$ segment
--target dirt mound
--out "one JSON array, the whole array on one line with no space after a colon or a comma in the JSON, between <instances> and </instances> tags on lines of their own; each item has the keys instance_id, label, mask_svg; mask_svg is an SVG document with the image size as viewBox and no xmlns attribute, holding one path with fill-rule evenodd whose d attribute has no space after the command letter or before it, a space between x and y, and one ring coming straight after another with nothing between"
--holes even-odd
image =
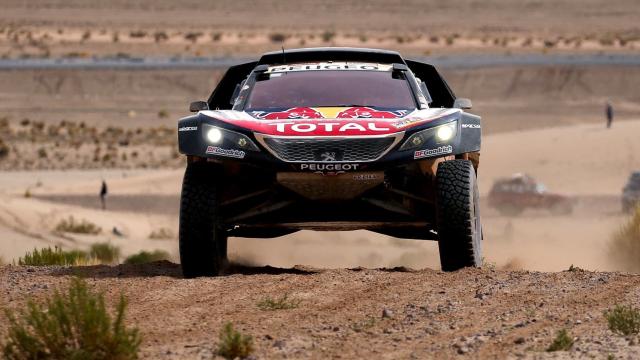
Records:
<instances>
[{"instance_id":1,"label":"dirt mound","mask_svg":"<svg viewBox=\"0 0 640 360\"><path fill-rule=\"evenodd\" d=\"M27 298L41 299L57 288L63 288L72 276L81 275L95 288L106 290L109 303L115 302L122 291L129 299L129 320L141 329L143 337L142 358L167 359L184 359L211 355L215 348L217 335L225 322L232 321L242 332L254 336L257 358L452 358L461 353L473 358L547 357L545 352L558 330L564 328L577 339L571 351L560 353L560 358L592 357L603 358L612 353L616 358L637 358L640 354L640 346L608 331L603 312L617 304L639 305L640 276L615 273L596 273L576 269L559 273L522 272L469 269L454 273L444 273L432 270L413 271L408 269L382 270L363 269L343 270L280 269L271 267L239 268L222 277L187 280L180 278L177 265L167 262L148 264L74 268L35 268L8 266L0 268L0 307L14 309L24 306ZM260 310L257 304L267 297L280 298L284 294L300 303L296 309L269 311ZM6 331L6 322L0 322L0 335Z\"/></svg>"}]
</instances>

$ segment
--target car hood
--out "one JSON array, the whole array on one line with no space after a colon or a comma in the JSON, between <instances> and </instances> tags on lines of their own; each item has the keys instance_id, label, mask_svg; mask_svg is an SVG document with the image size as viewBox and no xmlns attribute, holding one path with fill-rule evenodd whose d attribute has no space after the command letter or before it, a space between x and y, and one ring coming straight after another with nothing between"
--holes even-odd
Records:
<instances>
[{"instance_id":1,"label":"car hood","mask_svg":"<svg viewBox=\"0 0 640 360\"><path fill-rule=\"evenodd\" d=\"M383 135L401 132L409 128L438 120L445 121L459 119L462 113L461 109L450 109L392 110L379 110L369 107L306 107L302 108L293 108L280 111L257 111L211 110L201 111L200 114L227 123L238 126L257 133L268 135L293 136L346 136L369 135Z\"/></svg>"}]
</instances>

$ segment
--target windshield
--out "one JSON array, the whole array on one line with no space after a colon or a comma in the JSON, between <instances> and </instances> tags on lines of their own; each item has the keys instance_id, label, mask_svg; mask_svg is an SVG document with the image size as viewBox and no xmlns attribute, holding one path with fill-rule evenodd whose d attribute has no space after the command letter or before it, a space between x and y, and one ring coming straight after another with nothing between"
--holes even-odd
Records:
<instances>
[{"instance_id":1,"label":"windshield","mask_svg":"<svg viewBox=\"0 0 640 360\"><path fill-rule=\"evenodd\" d=\"M414 109L416 105L409 83L402 72L383 71L343 70L334 71L328 70L321 71L301 71L259 74L244 107L246 111L257 110L303 107L367 106L372 107L402 109Z\"/></svg>"}]
</instances>

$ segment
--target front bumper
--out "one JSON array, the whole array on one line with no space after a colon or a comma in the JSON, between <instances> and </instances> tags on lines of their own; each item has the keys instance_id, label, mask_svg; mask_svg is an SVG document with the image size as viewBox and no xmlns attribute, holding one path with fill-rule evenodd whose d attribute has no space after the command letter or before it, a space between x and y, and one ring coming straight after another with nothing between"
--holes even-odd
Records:
<instances>
[{"instance_id":1,"label":"front bumper","mask_svg":"<svg viewBox=\"0 0 640 360\"><path fill-rule=\"evenodd\" d=\"M239 162L249 165L281 171L322 172L367 171L383 170L390 167L422 160L479 151L481 143L481 129L480 118L470 114L462 113L458 119L445 118L433 121L426 126L417 127L382 136L325 136L307 137L303 136L287 137L255 133L229 123L199 114L179 120L178 144L180 152L188 156L203 158L216 162ZM451 123L454 120L456 125L456 136L445 142L439 142L434 137L426 138L416 147L406 149L405 143L412 135L431 128ZM214 144L207 136L207 131L212 127L218 128L231 135Z\"/></svg>"}]
</instances>

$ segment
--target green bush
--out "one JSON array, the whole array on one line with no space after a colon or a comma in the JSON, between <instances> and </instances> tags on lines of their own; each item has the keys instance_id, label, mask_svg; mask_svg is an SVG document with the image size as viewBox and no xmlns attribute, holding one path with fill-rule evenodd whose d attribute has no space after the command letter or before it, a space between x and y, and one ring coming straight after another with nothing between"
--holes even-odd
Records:
<instances>
[{"instance_id":1,"label":"green bush","mask_svg":"<svg viewBox=\"0 0 640 360\"><path fill-rule=\"evenodd\" d=\"M118 263L120 255L120 250L118 247L105 242L106 243L96 243L91 245L89 253L90 257L97 260L101 263L105 264L109 264Z\"/></svg>"},{"instance_id":2,"label":"green bush","mask_svg":"<svg viewBox=\"0 0 640 360\"><path fill-rule=\"evenodd\" d=\"M637 309L630 306L616 305L613 310L604 313L608 322L608 326L611 331L617 334L623 335L625 336L638 334L640 331L640 311Z\"/></svg>"},{"instance_id":3,"label":"green bush","mask_svg":"<svg viewBox=\"0 0 640 360\"><path fill-rule=\"evenodd\" d=\"M125 327L125 318L126 300L122 295L115 309L115 318L111 317L106 309L103 293L92 293L83 280L74 279L66 294L57 292L42 305L29 301L26 308L16 315L7 311L9 328L6 342L3 346L3 355L6 360L21 359L122 359L136 359L141 340L137 329Z\"/></svg>"},{"instance_id":4,"label":"green bush","mask_svg":"<svg viewBox=\"0 0 640 360\"><path fill-rule=\"evenodd\" d=\"M561 329L563 330L558 331L554 340L550 346L547 349L548 352L561 351L565 351L569 350L573 346L574 340L569 334L566 329Z\"/></svg>"},{"instance_id":5,"label":"green bush","mask_svg":"<svg viewBox=\"0 0 640 360\"><path fill-rule=\"evenodd\" d=\"M627 270L636 272L640 270L640 205L635 210L630 219L622 226L618 232L614 234L610 247L610 255Z\"/></svg>"},{"instance_id":6,"label":"green bush","mask_svg":"<svg viewBox=\"0 0 640 360\"><path fill-rule=\"evenodd\" d=\"M156 261L165 260L170 260L170 255L166 251L160 250L155 250L152 252L148 252L143 250L136 254L131 255L126 258L124 264L142 264Z\"/></svg>"},{"instance_id":7,"label":"green bush","mask_svg":"<svg viewBox=\"0 0 640 360\"><path fill-rule=\"evenodd\" d=\"M31 252L27 252L24 257L20 257L18 261L18 265L37 266L41 266L58 265L63 266L84 265L90 263L90 259L86 253L78 250L64 251L60 248L56 247L52 249L48 247L39 250L35 249Z\"/></svg>"},{"instance_id":8,"label":"green bush","mask_svg":"<svg viewBox=\"0 0 640 360\"><path fill-rule=\"evenodd\" d=\"M62 232L82 234L89 234L94 235L98 234L102 231L101 228L92 223L85 220L76 221L72 215L67 219L62 219L56 226L55 230L58 232Z\"/></svg>"},{"instance_id":9,"label":"green bush","mask_svg":"<svg viewBox=\"0 0 640 360\"><path fill-rule=\"evenodd\" d=\"M286 294L281 297L282 298L274 299L270 297L267 297L260 301L257 305L259 309L264 310L280 310L293 309L298 307L301 301L300 300L290 299L288 298L288 294Z\"/></svg>"},{"instance_id":10,"label":"green bush","mask_svg":"<svg viewBox=\"0 0 640 360\"><path fill-rule=\"evenodd\" d=\"M217 352L216 353L226 359L246 358L254 351L253 344L253 340L251 336L241 334L241 333L235 330L232 323L228 321L223 328L219 336L219 342Z\"/></svg>"}]
</instances>

